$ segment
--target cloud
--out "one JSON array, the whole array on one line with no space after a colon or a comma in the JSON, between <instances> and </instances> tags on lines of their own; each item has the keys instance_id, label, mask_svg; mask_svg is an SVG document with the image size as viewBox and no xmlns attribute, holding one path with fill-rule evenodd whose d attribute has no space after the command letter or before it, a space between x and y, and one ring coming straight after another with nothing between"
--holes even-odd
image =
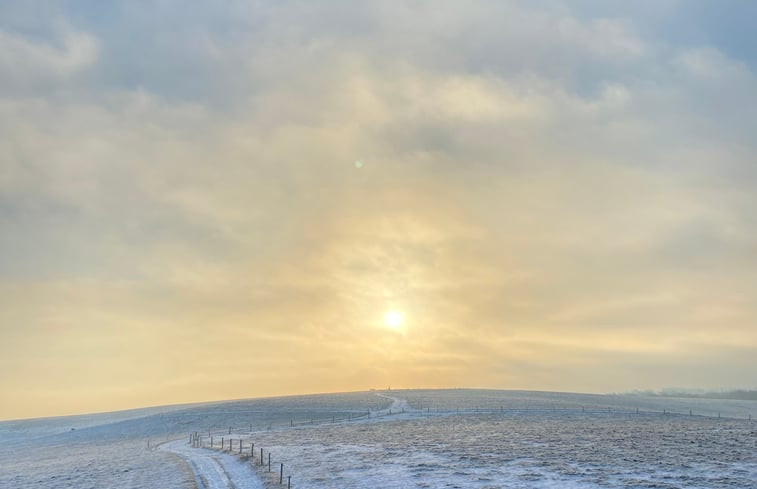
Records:
<instances>
[{"instance_id":1,"label":"cloud","mask_svg":"<svg viewBox=\"0 0 757 489\"><path fill-rule=\"evenodd\" d=\"M98 57L98 45L95 39L87 33L63 27L53 41L37 40L0 29L0 80L0 90L10 90L19 91L28 90L30 86L41 86L48 88L71 77L94 64Z\"/></svg>"},{"instance_id":2,"label":"cloud","mask_svg":"<svg viewBox=\"0 0 757 489\"><path fill-rule=\"evenodd\" d=\"M0 416L28 415L34 396L46 397L52 383L86 395L55 402L67 412L146 404L317 390L359 389L376 385L465 385L591 390L664 387L653 366L676 365L665 381L680 385L694 372L720 365L705 387L743 380L746 353L730 359L728 352L757 349L753 323L755 219L754 117L745 109L756 94L751 66L720 46L673 42L657 21L681 11L674 3L609 12L600 3L535 5L517 2L434 3L311 6L298 3L250 3L226 11L205 3L176 13L170 2L152 13L123 2L106 6L96 15L68 6L59 12L64 21L24 21L2 26L0 105L0 325L10 353L4 357L0 389L15 402ZM402 309L408 322L401 332L388 332L380 322L386 309ZM113 392L112 379L131 387ZM54 367L57 373L49 382L42 373ZM636 9L654 14L648 22Z\"/></svg>"}]
</instances>

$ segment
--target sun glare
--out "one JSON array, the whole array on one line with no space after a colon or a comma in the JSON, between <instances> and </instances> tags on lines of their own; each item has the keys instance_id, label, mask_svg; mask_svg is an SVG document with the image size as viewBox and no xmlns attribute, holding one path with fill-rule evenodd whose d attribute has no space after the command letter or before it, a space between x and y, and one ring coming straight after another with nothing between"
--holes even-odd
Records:
<instances>
[{"instance_id":1,"label":"sun glare","mask_svg":"<svg viewBox=\"0 0 757 489\"><path fill-rule=\"evenodd\" d=\"M398 328L402 325L403 321L403 317L402 313L396 310L390 310L385 313L384 318L385 325L390 328L394 329Z\"/></svg>"}]
</instances>

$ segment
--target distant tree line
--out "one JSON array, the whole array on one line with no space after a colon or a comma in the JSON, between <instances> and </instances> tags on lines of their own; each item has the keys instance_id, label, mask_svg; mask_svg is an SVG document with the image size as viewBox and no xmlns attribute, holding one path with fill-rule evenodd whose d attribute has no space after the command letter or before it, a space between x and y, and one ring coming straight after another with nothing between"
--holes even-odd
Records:
<instances>
[{"instance_id":1,"label":"distant tree line","mask_svg":"<svg viewBox=\"0 0 757 489\"><path fill-rule=\"evenodd\" d=\"M677 389L667 388L659 391L645 390L635 390L630 393L636 395L659 397L699 398L712 399L749 400L757 400L757 390L748 390L742 389L723 391L710 391L686 389Z\"/></svg>"}]
</instances>

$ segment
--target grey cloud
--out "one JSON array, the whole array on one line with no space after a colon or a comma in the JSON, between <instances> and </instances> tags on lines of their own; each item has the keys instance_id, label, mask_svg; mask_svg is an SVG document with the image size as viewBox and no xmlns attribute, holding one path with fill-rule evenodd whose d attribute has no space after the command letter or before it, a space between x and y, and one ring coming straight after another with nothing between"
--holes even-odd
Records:
<instances>
[{"instance_id":1,"label":"grey cloud","mask_svg":"<svg viewBox=\"0 0 757 489\"><path fill-rule=\"evenodd\" d=\"M677 45L638 13L651 10L661 20L681 10L677 4L633 6L519 2L326 4L298 2L237 4L230 11L200 2L184 9L169 1L150 11L130 3L99 4L91 9L68 3L36 25L23 6L5 7L7 56L30 58L15 82L0 87L0 284L6 292L3 336L25 346L24 330L57 339L91 335L107 350L117 349L108 341L129 327L140 333L128 345L143 354L175 344L188 349L206 328L216 328L211 348L240 355L241 368L277 364L273 352L284 347L317 367L319 379L330 386L329 370L353 367L380 382L390 380L392 361L403 365L401 373L420 383L442 365L454 381L480 377L488 385L511 382L533 370L534 387L572 386L555 365L564 359L592 390L610 388L609 380L590 376L589 365L615 365L624 376L649 353L659 363L689 335L712 350L696 347L682 365L724 358L737 337L748 350L757 340L747 327L755 316L754 259L754 115L743 109L757 95L751 66L716 46ZM152 366L172 385L189 385L198 373L154 359ZM380 319L388 307L401 308L408 317L407 331L388 336ZM627 382L648 388L655 378L651 370ZM37 373L24 358L15 358L11 368ZM724 362L721 372L742 368L744 363ZM70 31L56 31L56 18L63 18ZM288 385L297 387L296 372L287 372ZM471 332L480 338L457 341ZM256 356L242 355L251 344Z\"/></svg>"}]
</instances>

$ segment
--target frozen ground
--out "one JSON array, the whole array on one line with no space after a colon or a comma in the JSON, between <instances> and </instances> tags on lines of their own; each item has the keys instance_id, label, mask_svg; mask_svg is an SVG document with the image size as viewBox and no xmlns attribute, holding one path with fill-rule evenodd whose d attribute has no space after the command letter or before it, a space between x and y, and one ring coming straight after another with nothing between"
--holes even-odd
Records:
<instances>
[{"instance_id":1,"label":"frozen ground","mask_svg":"<svg viewBox=\"0 0 757 489\"><path fill-rule=\"evenodd\" d=\"M660 412L701 415L717 417L719 414L725 417L746 418L751 414L753 418L757 417L757 402L740 400L723 400L688 398L669 398L632 395L606 395L527 391L515 391L472 389L446 389L444 390L410 390L390 391L392 395L406 399L411 406L425 410L485 410L511 409L532 410L579 410L583 408L594 410L634 411L638 409L645 412Z\"/></svg>"},{"instance_id":2,"label":"frozen ground","mask_svg":"<svg viewBox=\"0 0 757 489\"><path fill-rule=\"evenodd\" d=\"M432 416L426 419L415 417L393 421L259 433L254 438L292 465L300 488L372 488L376 487L433 488L757 488L757 427L749 422L685 416L585 413L565 413L558 411L477 415Z\"/></svg>"},{"instance_id":3,"label":"frozen ground","mask_svg":"<svg viewBox=\"0 0 757 489\"><path fill-rule=\"evenodd\" d=\"M291 420L306 421L359 415L372 407L388 405L389 401L368 393L347 393L331 395L301 396L233 401L186 406L175 406L90 415L0 422L0 489L136 488L187 489L196 487L196 478L187 462L178 454L154 449L158 444L177 439L185 443L189 432L196 429L211 430L226 429L230 426L260 429L273 425L289 424Z\"/></svg>"},{"instance_id":4,"label":"frozen ground","mask_svg":"<svg viewBox=\"0 0 757 489\"><path fill-rule=\"evenodd\" d=\"M195 476L196 487L200 489L214 489L237 488L262 489L263 485L253 470L252 466L235 456L218 451L191 447L186 440L180 439L160 445L159 451L167 451L178 455L189 465Z\"/></svg>"},{"instance_id":5,"label":"frozen ground","mask_svg":"<svg viewBox=\"0 0 757 489\"><path fill-rule=\"evenodd\" d=\"M21 488L25 489L114 488L147 488L158 487L170 489L189 489L193 487L191 470L173 454L148 451L146 439L131 438L122 440L111 438L96 438L86 441L71 441L59 438L54 440L39 439L33 444L17 444L0 449L0 487L10 489Z\"/></svg>"},{"instance_id":6,"label":"frozen ground","mask_svg":"<svg viewBox=\"0 0 757 489\"><path fill-rule=\"evenodd\" d=\"M189 432L209 433L231 435L263 447L293 475L293 488L613 488L757 488L757 423L746 418L757 415L756 401L715 401L482 390L410 391L405 390L249 400L72 417L0 423L0 488L192 488L259 487L259 481L276 488L264 471L256 478L249 462L213 449L191 447L188 443Z\"/></svg>"}]
</instances>

